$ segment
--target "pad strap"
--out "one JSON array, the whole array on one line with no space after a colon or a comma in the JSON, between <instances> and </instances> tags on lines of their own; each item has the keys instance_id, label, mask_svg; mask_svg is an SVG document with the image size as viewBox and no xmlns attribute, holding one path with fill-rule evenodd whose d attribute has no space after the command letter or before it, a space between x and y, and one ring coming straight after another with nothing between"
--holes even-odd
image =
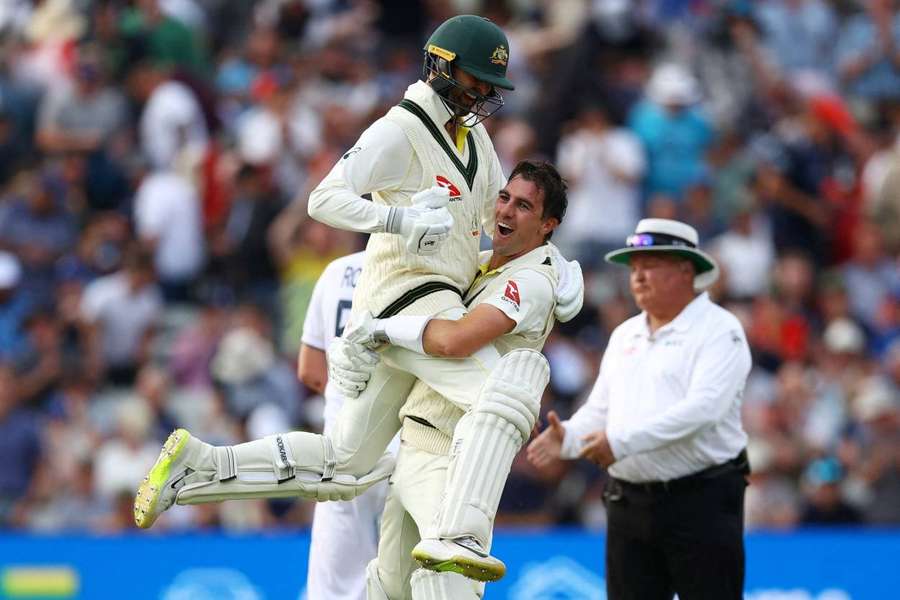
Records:
<instances>
[{"instance_id":1,"label":"pad strap","mask_svg":"<svg viewBox=\"0 0 900 600\"><path fill-rule=\"evenodd\" d=\"M214 446L216 466L216 476L218 481L227 481L237 476L237 463L232 446Z\"/></svg>"},{"instance_id":2,"label":"pad strap","mask_svg":"<svg viewBox=\"0 0 900 600\"><path fill-rule=\"evenodd\" d=\"M327 435L322 435L323 451L323 471L321 481L326 482L331 481L334 477L336 469L336 458L334 449L331 440Z\"/></svg>"},{"instance_id":3,"label":"pad strap","mask_svg":"<svg viewBox=\"0 0 900 600\"><path fill-rule=\"evenodd\" d=\"M272 436L272 446L274 471L278 483L291 479L295 476L295 462L293 456L293 452L288 437L284 435L279 434Z\"/></svg>"}]
</instances>

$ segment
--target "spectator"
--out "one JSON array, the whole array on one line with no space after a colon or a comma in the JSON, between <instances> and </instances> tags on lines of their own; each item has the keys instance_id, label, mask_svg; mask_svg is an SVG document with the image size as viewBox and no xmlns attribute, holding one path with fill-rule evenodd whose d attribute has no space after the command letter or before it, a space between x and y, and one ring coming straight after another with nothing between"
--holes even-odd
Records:
<instances>
[{"instance_id":1,"label":"spectator","mask_svg":"<svg viewBox=\"0 0 900 600\"><path fill-rule=\"evenodd\" d=\"M600 266L602 254L620 245L631 231L640 214L640 184L646 165L643 150L638 139L626 129L615 125L607 109L599 105L591 105L583 109L578 115L573 132L563 137L560 141L557 163L561 173L570 183L568 217L557 233L558 242L585 266L592 269Z\"/></svg>"},{"instance_id":2,"label":"spectator","mask_svg":"<svg viewBox=\"0 0 900 600\"><path fill-rule=\"evenodd\" d=\"M891 294L900 288L900 272L897 267L896 260L892 260L886 253L880 227L873 222L861 222L856 231L853 258L842 267L842 275L849 289L853 290L850 300L852 314L871 330L878 329L878 315L880 310L889 299Z\"/></svg>"},{"instance_id":3,"label":"spectator","mask_svg":"<svg viewBox=\"0 0 900 600\"><path fill-rule=\"evenodd\" d=\"M824 458L812 462L804 472L803 480L806 498L805 505L801 518L801 523L808 525L850 525L859 523L861 519L859 512L845 501L842 497L840 485L844 477L843 468L835 458Z\"/></svg>"},{"instance_id":4,"label":"spectator","mask_svg":"<svg viewBox=\"0 0 900 600\"><path fill-rule=\"evenodd\" d=\"M148 344L154 327L161 315L163 307L151 257L138 249L132 249L126 254L121 270L95 280L86 287L81 303L81 314L86 323L95 330L99 339L107 377L113 384L126 385L133 383L139 365L143 363L148 354Z\"/></svg>"},{"instance_id":5,"label":"spectator","mask_svg":"<svg viewBox=\"0 0 900 600\"><path fill-rule=\"evenodd\" d=\"M48 302L51 297L55 262L73 247L77 238L75 221L59 194L55 183L47 173L25 172L19 179L21 197L13 202L8 212L0 222L0 243L14 252L21 260L26 278L23 283L33 292L39 301Z\"/></svg>"},{"instance_id":6,"label":"spectator","mask_svg":"<svg viewBox=\"0 0 900 600\"><path fill-rule=\"evenodd\" d=\"M139 127L141 148L146 159L153 169L168 169L187 161L192 164L203 156L209 142L209 133L203 112L195 94L187 85L172 78L168 70L144 58L129 71L129 89L134 98L143 105Z\"/></svg>"},{"instance_id":7,"label":"spectator","mask_svg":"<svg viewBox=\"0 0 900 600\"><path fill-rule=\"evenodd\" d=\"M648 163L644 184L645 195L667 194L679 201L688 184L697 180L704 168L704 155L713 139L713 131L710 123L705 116L695 105L700 99L700 91L697 81L683 66L676 64L665 64L656 68L646 87L646 98L633 108L629 117L629 127L641 141L646 151Z\"/></svg>"},{"instance_id":8,"label":"spectator","mask_svg":"<svg viewBox=\"0 0 900 600\"><path fill-rule=\"evenodd\" d=\"M775 57L785 78L790 78L809 70L821 76L830 77L833 72L833 57L834 43L837 33L837 24L833 10L829 4L822 0L770 0L756 6L755 13L761 24L763 33L763 40L771 56Z\"/></svg>"},{"instance_id":9,"label":"spectator","mask_svg":"<svg viewBox=\"0 0 900 600\"><path fill-rule=\"evenodd\" d=\"M21 407L15 372L8 364L0 363L0 449L4 457L0 471L0 525L9 527L14 511L18 508L17 503L25 500L32 484L32 479L41 456L40 431L40 422L34 413Z\"/></svg>"},{"instance_id":10,"label":"spectator","mask_svg":"<svg viewBox=\"0 0 900 600\"><path fill-rule=\"evenodd\" d=\"M747 300L767 292L775 256L770 231L763 217L749 205L734 215L728 230L711 241L710 250L719 260L724 274L726 294L733 299Z\"/></svg>"},{"instance_id":11,"label":"spectator","mask_svg":"<svg viewBox=\"0 0 900 600\"><path fill-rule=\"evenodd\" d=\"M137 189L134 210L135 229L144 248L154 255L155 268L164 298L171 302L184 302L190 298L190 286L203 267L206 252L202 229L200 200L196 189L190 181L176 171L157 171L147 176Z\"/></svg>"},{"instance_id":12,"label":"spectator","mask_svg":"<svg viewBox=\"0 0 900 600\"><path fill-rule=\"evenodd\" d=\"M32 308L31 300L26 293L19 288L22 272L20 264L16 256L8 252L0 251L0 361L8 361L16 357L24 350L25 342L24 324Z\"/></svg>"},{"instance_id":13,"label":"spectator","mask_svg":"<svg viewBox=\"0 0 900 600\"><path fill-rule=\"evenodd\" d=\"M863 0L863 11L847 20L841 29L836 46L837 70L848 96L873 101L887 99L900 100L900 67L897 63L897 54L900 49L900 17L895 0Z\"/></svg>"},{"instance_id":14,"label":"spectator","mask_svg":"<svg viewBox=\"0 0 900 600\"><path fill-rule=\"evenodd\" d=\"M119 496L126 492L130 495L139 485L146 471L152 466L158 455L158 445L155 439L150 437L150 429L153 423L152 412L141 397L132 397L120 401L115 410L116 424L115 436L102 443L97 450L94 461L96 471L94 480L96 493L108 501L117 502Z\"/></svg>"},{"instance_id":15,"label":"spectator","mask_svg":"<svg viewBox=\"0 0 900 600\"><path fill-rule=\"evenodd\" d=\"M73 85L51 89L42 101L38 121L37 141L42 150L52 153L61 152L79 152L90 153L101 149L114 134L121 134L128 121L127 106L122 92L106 84L102 65L96 50L84 48L80 52L74 71Z\"/></svg>"}]
</instances>

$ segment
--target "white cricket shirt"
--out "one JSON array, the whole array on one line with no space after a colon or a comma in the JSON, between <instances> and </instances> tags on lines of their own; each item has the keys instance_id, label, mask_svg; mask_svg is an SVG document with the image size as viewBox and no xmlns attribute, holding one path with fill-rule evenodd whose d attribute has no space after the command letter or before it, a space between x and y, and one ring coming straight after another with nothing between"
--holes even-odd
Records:
<instances>
[{"instance_id":1,"label":"white cricket shirt","mask_svg":"<svg viewBox=\"0 0 900 600\"><path fill-rule=\"evenodd\" d=\"M750 352L742 326L733 314L713 303L705 292L695 298L674 320L650 334L646 312L624 322L613 333L603 358L596 383L585 403L564 425L566 431L562 451L564 458L575 458L583 445L582 437L597 430L605 430L616 461L608 470L611 476L630 482L665 481L685 476L732 459L746 446L747 438L741 423L741 397L751 365Z\"/></svg>"},{"instance_id":2,"label":"white cricket shirt","mask_svg":"<svg viewBox=\"0 0 900 600\"><path fill-rule=\"evenodd\" d=\"M341 335L350 315L353 293L362 271L365 252L358 252L334 260L325 269L317 281L313 291L304 322L301 343L325 352L333 340ZM325 430L329 429L343 402L343 397L329 379L324 392L325 404L324 414Z\"/></svg>"}]
</instances>

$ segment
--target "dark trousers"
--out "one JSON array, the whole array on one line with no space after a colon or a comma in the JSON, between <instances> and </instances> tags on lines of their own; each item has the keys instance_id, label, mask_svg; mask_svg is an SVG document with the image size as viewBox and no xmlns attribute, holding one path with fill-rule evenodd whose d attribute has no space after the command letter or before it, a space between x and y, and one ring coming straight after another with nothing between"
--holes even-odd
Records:
<instances>
[{"instance_id":1,"label":"dark trousers","mask_svg":"<svg viewBox=\"0 0 900 600\"><path fill-rule=\"evenodd\" d=\"M681 600L742 600L745 563L743 539L743 510L746 482L744 471L733 469L709 478L693 478L667 489L658 484L643 486L610 480L605 494L608 516L606 548L607 591L609 600L671 600L676 592Z\"/></svg>"}]
</instances>

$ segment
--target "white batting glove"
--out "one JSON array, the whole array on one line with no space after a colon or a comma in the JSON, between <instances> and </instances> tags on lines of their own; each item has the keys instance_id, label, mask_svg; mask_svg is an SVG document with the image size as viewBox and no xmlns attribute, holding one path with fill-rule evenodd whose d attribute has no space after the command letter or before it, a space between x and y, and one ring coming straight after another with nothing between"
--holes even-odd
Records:
<instances>
[{"instance_id":1,"label":"white batting glove","mask_svg":"<svg viewBox=\"0 0 900 600\"><path fill-rule=\"evenodd\" d=\"M361 315L354 318L348 325L341 337L352 344L357 344L369 349L373 349L384 343L390 342L382 327L383 321L375 318L371 312L366 311Z\"/></svg>"},{"instance_id":2,"label":"white batting glove","mask_svg":"<svg viewBox=\"0 0 900 600\"><path fill-rule=\"evenodd\" d=\"M575 260L571 261L566 260L555 245L549 243L551 263L557 271L558 281L556 292L556 307L554 313L557 320L561 322L567 322L573 319L582 309L584 298L584 283L582 270L579 262Z\"/></svg>"},{"instance_id":3,"label":"white batting glove","mask_svg":"<svg viewBox=\"0 0 900 600\"><path fill-rule=\"evenodd\" d=\"M400 235L405 238L408 250L414 254L427 255L437 252L439 245L448 237L453 225L453 218L447 207L449 200L449 190L438 185L419 192L412 197L412 205L408 207L391 207L386 218L385 227L386 232Z\"/></svg>"},{"instance_id":4,"label":"white batting glove","mask_svg":"<svg viewBox=\"0 0 900 600\"><path fill-rule=\"evenodd\" d=\"M356 398L367 386L369 380L380 359L377 353L362 346L348 341L342 338L337 338L332 341L326 353L329 380L335 385L343 396L347 398Z\"/></svg>"}]
</instances>

